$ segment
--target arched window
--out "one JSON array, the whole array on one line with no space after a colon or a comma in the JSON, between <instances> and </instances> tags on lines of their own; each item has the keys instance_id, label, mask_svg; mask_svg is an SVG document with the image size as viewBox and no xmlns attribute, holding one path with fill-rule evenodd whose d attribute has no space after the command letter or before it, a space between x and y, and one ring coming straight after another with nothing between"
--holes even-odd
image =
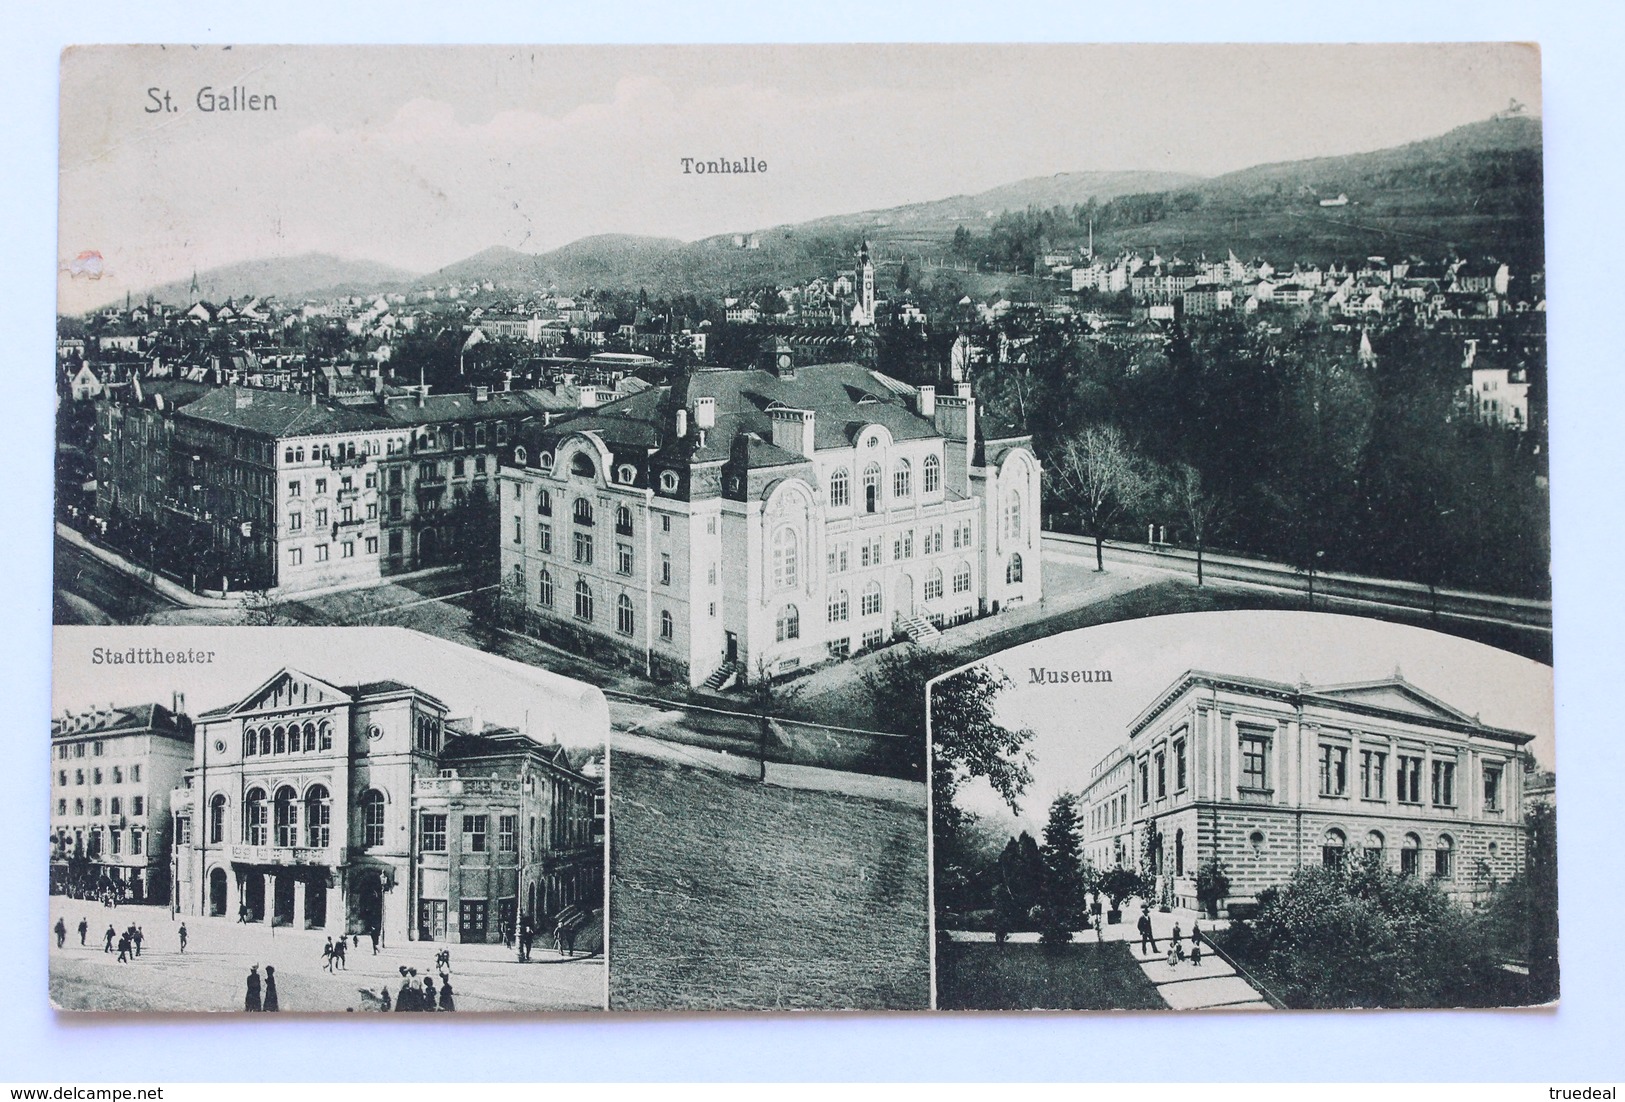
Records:
<instances>
[{"instance_id":1,"label":"arched window","mask_svg":"<svg viewBox=\"0 0 1625 1102\"><path fill-rule=\"evenodd\" d=\"M679 486L679 476L674 472L669 470L661 473L659 479L659 483L661 491L668 494L676 492Z\"/></svg>"},{"instance_id":2,"label":"arched window","mask_svg":"<svg viewBox=\"0 0 1625 1102\"><path fill-rule=\"evenodd\" d=\"M516 465L522 467L526 465L528 458L527 450L522 446L516 446L514 450L514 460Z\"/></svg>"},{"instance_id":3,"label":"arched window","mask_svg":"<svg viewBox=\"0 0 1625 1102\"><path fill-rule=\"evenodd\" d=\"M1011 540L1020 540L1022 533L1022 502L1021 495L1017 492L1012 491L1007 498L1005 507L1004 524L1006 537Z\"/></svg>"},{"instance_id":4,"label":"arched window","mask_svg":"<svg viewBox=\"0 0 1625 1102\"><path fill-rule=\"evenodd\" d=\"M363 845L370 848L385 845L385 800L383 794L377 790L369 789L361 797L361 805L363 829Z\"/></svg>"},{"instance_id":5,"label":"arched window","mask_svg":"<svg viewBox=\"0 0 1625 1102\"><path fill-rule=\"evenodd\" d=\"M291 465L294 461L294 449L290 446L285 449L285 457L284 462Z\"/></svg>"},{"instance_id":6,"label":"arched window","mask_svg":"<svg viewBox=\"0 0 1625 1102\"><path fill-rule=\"evenodd\" d=\"M849 599L848 592L843 589L830 594L828 601L828 619L829 623L846 622L849 618Z\"/></svg>"},{"instance_id":7,"label":"arched window","mask_svg":"<svg viewBox=\"0 0 1625 1102\"><path fill-rule=\"evenodd\" d=\"M460 449L465 447L465 432L461 427L453 429L453 438L452 445L454 449Z\"/></svg>"},{"instance_id":8,"label":"arched window","mask_svg":"<svg viewBox=\"0 0 1625 1102\"><path fill-rule=\"evenodd\" d=\"M1021 554L1012 554L1007 567L1007 584L1020 584L1023 580L1024 572Z\"/></svg>"},{"instance_id":9,"label":"arched window","mask_svg":"<svg viewBox=\"0 0 1625 1102\"><path fill-rule=\"evenodd\" d=\"M305 793L305 815L306 845L311 848L324 849L330 845L330 827L331 803L328 790L323 785L314 785Z\"/></svg>"},{"instance_id":10,"label":"arched window","mask_svg":"<svg viewBox=\"0 0 1625 1102\"><path fill-rule=\"evenodd\" d=\"M329 750L333 748L333 733L331 725L324 720L319 727L319 743L320 749Z\"/></svg>"},{"instance_id":11,"label":"arched window","mask_svg":"<svg viewBox=\"0 0 1625 1102\"><path fill-rule=\"evenodd\" d=\"M912 493L912 476L911 465L907 459L899 459L893 471L893 497L899 499L905 499L910 497Z\"/></svg>"},{"instance_id":12,"label":"arched window","mask_svg":"<svg viewBox=\"0 0 1625 1102\"><path fill-rule=\"evenodd\" d=\"M544 568L539 573L538 596L539 606L551 608L554 602L554 584L550 572Z\"/></svg>"},{"instance_id":13,"label":"arched window","mask_svg":"<svg viewBox=\"0 0 1625 1102\"><path fill-rule=\"evenodd\" d=\"M634 634L635 620L633 604L631 599L628 595L623 593L617 597L617 629L621 634L628 635Z\"/></svg>"},{"instance_id":14,"label":"arched window","mask_svg":"<svg viewBox=\"0 0 1625 1102\"><path fill-rule=\"evenodd\" d=\"M224 841L227 800L223 794L218 794L210 799L209 833L209 843L221 845Z\"/></svg>"},{"instance_id":15,"label":"arched window","mask_svg":"<svg viewBox=\"0 0 1625 1102\"><path fill-rule=\"evenodd\" d=\"M864 509L866 513L874 513L878 512L880 488L881 469L878 463L870 463L865 467L863 475L864 503Z\"/></svg>"},{"instance_id":16,"label":"arched window","mask_svg":"<svg viewBox=\"0 0 1625 1102\"><path fill-rule=\"evenodd\" d=\"M570 470L573 475L586 478L596 478L596 467L589 455L584 451L578 451L571 457Z\"/></svg>"},{"instance_id":17,"label":"arched window","mask_svg":"<svg viewBox=\"0 0 1625 1102\"><path fill-rule=\"evenodd\" d=\"M578 580L574 589L574 615L579 619L590 622L593 618L594 610L594 597L591 589L585 580Z\"/></svg>"},{"instance_id":18,"label":"arched window","mask_svg":"<svg viewBox=\"0 0 1625 1102\"><path fill-rule=\"evenodd\" d=\"M617 478L619 482L625 485L630 485L634 483L636 478L636 468L630 464L623 464L617 468Z\"/></svg>"},{"instance_id":19,"label":"arched window","mask_svg":"<svg viewBox=\"0 0 1625 1102\"><path fill-rule=\"evenodd\" d=\"M317 748L317 729L314 723L308 722L304 725L303 732L303 747L306 752L314 752Z\"/></svg>"},{"instance_id":20,"label":"arched window","mask_svg":"<svg viewBox=\"0 0 1625 1102\"><path fill-rule=\"evenodd\" d=\"M926 601L942 598L944 590L944 578L941 570L934 567L927 572L924 583L923 597Z\"/></svg>"},{"instance_id":21,"label":"arched window","mask_svg":"<svg viewBox=\"0 0 1625 1102\"><path fill-rule=\"evenodd\" d=\"M968 593L971 588L971 568L968 561L961 561L955 569L953 580L953 592L957 594Z\"/></svg>"},{"instance_id":22,"label":"arched window","mask_svg":"<svg viewBox=\"0 0 1625 1102\"><path fill-rule=\"evenodd\" d=\"M1328 828L1323 837L1323 866L1330 868L1340 867L1343 862L1346 849L1346 837L1342 831L1336 828Z\"/></svg>"},{"instance_id":23,"label":"arched window","mask_svg":"<svg viewBox=\"0 0 1625 1102\"><path fill-rule=\"evenodd\" d=\"M271 729L268 727L262 727L259 733L259 750L261 755L269 755L272 751L272 740Z\"/></svg>"},{"instance_id":24,"label":"arched window","mask_svg":"<svg viewBox=\"0 0 1625 1102\"><path fill-rule=\"evenodd\" d=\"M243 752L244 756L254 756L257 754L258 742L258 733L252 729L248 729L244 731L243 742Z\"/></svg>"},{"instance_id":25,"label":"arched window","mask_svg":"<svg viewBox=\"0 0 1625 1102\"><path fill-rule=\"evenodd\" d=\"M929 495L937 493L941 487L941 461L936 455L929 455L924 459L923 470L923 493Z\"/></svg>"},{"instance_id":26,"label":"arched window","mask_svg":"<svg viewBox=\"0 0 1625 1102\"><path fill-rule=\"evenodd\" d=\"M772 550L773 574L774 589L793 589L798 585L799 573L799 544L797 533L790 526L781 526L774 534Z\"/></svg>"},{"instance_id":27,"label":"arched window","mask_svg":"<svg viewBox=\"0 0 1625 1102\"><path fill-rule=\"evenodd\" d=\"M1385 843L1383 835L1379 831L1373 830L1366 835L1364 853L1365 860L1369 863L1379 865L1383 863Z\"/></svg>"},{"instance_id":28,"label":"arched window","mask_svg":"<svg viewBox=\"0 0 1625 1102\"><path fill-rule=\"evenodd\" d=\"M546 489L538 489L537 496L537 511L539 515L548 516L552 516L552 504L550 492Z\"/></svg>"},{"instance_id":29,"label":"arched window","mask_svg":"<svg viewBox=\"0 0 1625 1102\"><path fill-rule=\"evenodd\" d=\"M674 619L670 611L664 610L661 612L660 625L660 634L662 639L666 641L671 641L674 637Z\"/></svg>"},{"instance_id":30,"label":"arched window","mask_svg":"<svg viewBox=\"0 0 1625 1102\"><path fill-rule=\"evenodd\" d=\"M275 845L279 848L292 848L298 845L298 813L297 794L291 786L283 786L277 790L274 799Z\"/></svg>"},{"instance_id":31,"label":"arched window","mask_svg":"<svg viewBox=\"0 0 1625 1102\"><path fill-rule=\"evenodd\" d=\"M829 505L834 508L844 508L850 504L850 476L847 468L841 467L836 470L831 477L829 491Z\"/></svg>"},{"instance_id":32,"label":"arched window","mask_svg":"<svg viewBox=\"0 0 1625 1102\"><path fill-rule=\"evenodd\" d=\"M1439 879L1450 879L1453 875L1453 855L1454 845L1453 840L1448 834L1441 834L1436 842L1434 876Z\"/></svg>"},{"instance_id":33,"label":"arched window","mask_svg":"<svg viewBox=\"0 0 1625 1102\"><path fill-rule=\"evenodd\" d=\"M574 502L572 509L573 520L579 525L591 526L594 522L594 514L591 502L586 497L577 497Z\"/></svg>"},{"instance_id":34,"label":"arched window","mask_svg":"<svg viewBox=\"0 0 1625 1102\"><path fill-rule=\"evenodd\" d=\"M279 754L285 753L287 748L286 741L285 728L279 724L274 728L273 745L274 753Z\"/></svg>"},{"instance_id":35,"label":"arched window","mask_svg":"<svg viewBox=\"0 0 1625 1102\"><path fill-rule=\"evenodd\" d=\"M861 615L867 617L881 614L883 607L883 598L881 586L878 581L872 581L867 584L862 592L860 609Z\"/></svg>"},{"instance_id":36,"label":"arched window","mask_svg":"<svg viewBox=\"0 0 1625 1102\"><path fill-rule=\"evenodd\" d=\"M1419 862L1421 846L1421 837L1415 833L1408 833L1404 836L1401 852L1401 865L1400 870L1402 875L1411 876L1419 875Z\"/></svg>"},{"instance_id":37,"label":"arched window","mask_svg":"<svg viewBox=\"0 0 1625 1102\"><path fill-rule=\"evenodd\" d=\"M263 789L256 787L249 790L244 799L244 827L243 838L245 843L252 846L263 846L267 844L267 819L266 796Z\"/></svg>"},{"instance_id":38,"label":"arched window","mask_svg":"<svg viewBox=\"0 0 1625 1102\"><path fill-rule=\"evenodd\" d=\"M616 533L629 536L634 534L632 510L626 506L622 505L616 508L615 521Z\"/></svg>"},{"instance_id":39,"label":"arched window","mask_svg":"<svg viewBox=\"0 0 1625 1102\"><path fill-rule=\"evenodd\" d=\"M800 635L800 622L799 611L796 605L790 604L782 608L777 618L776 625L776 631L777 641L782 642L798 639Z\"/></svg>"}]
</instances>

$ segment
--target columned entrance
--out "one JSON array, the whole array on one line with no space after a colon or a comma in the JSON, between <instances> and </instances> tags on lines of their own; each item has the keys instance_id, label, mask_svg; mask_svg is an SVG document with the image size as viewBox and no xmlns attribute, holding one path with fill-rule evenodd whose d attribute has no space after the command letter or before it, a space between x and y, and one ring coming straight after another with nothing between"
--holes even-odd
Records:
<instances>
[{"instance_id":1,"label":"columned entrance","mask_svg":"<svg viewBox=\"0 0 1625 1102\"><path fill-rule=\"evenodd\" d=\"M209 875L209 887L208 891L209 905L209 913L214 916L223 916L227 913L228 881L226 871L221 868L215 868Z\"/></svg>"}]
</instances>

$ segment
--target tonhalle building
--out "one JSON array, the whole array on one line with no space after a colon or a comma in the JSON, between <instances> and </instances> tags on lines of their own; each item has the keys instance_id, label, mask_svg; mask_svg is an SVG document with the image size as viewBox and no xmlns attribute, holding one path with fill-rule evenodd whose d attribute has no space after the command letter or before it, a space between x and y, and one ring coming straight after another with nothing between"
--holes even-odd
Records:
<instances>
[{"instance_id":1,"label":"tonhalle building","mask_svg":"<svg viewBox=\"0 0 1625 1102\"><path fill-rule=\"evenodd\" d=\"M1264 888L1285 883L1299 867L1369 858L1401 874L1430 877L1457 900L1472 901L1521 871L1525 858L1523 755L1533 735L1492 727L1396 676L1368 682L1316 687L1190 670L1164 689L1130 726L1124 743L1103 759L1083 794L1086 852L1098 867L1137 867L1155 876L1163 898L1195 908L1197 871L1213 860L1224 865L1229 881L1228 904L1251 904Z\"/></svg>"},{"instance_id":2,"label":"tonhalle building","mask_svg":"<svg viewBox=\"0 0 1625 1102\"><path fill-rule=\"evenodd\" d=\"M505 456L500 489L502 563L506 589L530 630L572 646L599 651L650 675L721 688L739 678L774 677L880 645L898 635L925 637L950 624L1040 598L1039 527L1040 469L1027 436L981 419L970 386L959 382L950 395L906 384L852 362L797 366L788 343L769 339L756 370L691 370L673 381L541 429L526 430Z\"/></svg>"},{"instance_id":3,"label":"tonhalle building","mask_svg":"<svg viewBox=\"0 0 1625 1102\"><path fill-rule=\"evenodd\" d=\"M243 699L196 717L196 757L173 801L181 911L341 933L382 932L386 940L498 941L503 925L524 917L543 927L564 907L600 908L604 857L592 827L598 781L582 772L590 757L509 729L449 718L446 703L421 689L391 680L341 686L285 667ZM560 710L576 713L578 701L559 701Z\"/></svg>"}]
</instances>

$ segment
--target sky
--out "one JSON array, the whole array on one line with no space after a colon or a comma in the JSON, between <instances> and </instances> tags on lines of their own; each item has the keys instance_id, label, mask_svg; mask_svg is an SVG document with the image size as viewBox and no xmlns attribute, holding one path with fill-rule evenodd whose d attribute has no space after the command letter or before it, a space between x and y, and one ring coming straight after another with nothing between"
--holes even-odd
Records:
<instances>
[{"instance_id":1,"label":"sky","mask_svg":"<svg viewBox=\"0 0 1625 1102\"><path fill-rule=\"evenodd\" d=\"M608 716L601 692L585 684L401 628L224 628L142 626L138 627L56 627L53 648L52 715L59 718L67 708L79 713L97 707L158 703L170 707L175 692L184 693L186 711L193 715L240 700L285 666L338 686L391 678L424 690L448 705L450 718L471 717L477 709L484 723L509 726L566 746L603 748L608 737ZM131 648L215 652L214 661L206 664L128 665L95 664L95 648L125 651Z\"/></svg>"},{"instance_id":2,"label":"sky","mask_svg":"<svg viewBox=\"0 0 1625 1102\"><path fill-rule=\"evenodd\" d=\"M1125 738L1129 724L1186 670L1194 669L1293 683L1324 685L1376 680L1392 676L1397 668L1411 685L1491 725L1535 735L1530 747L1544 767L1554 768L1553 668L1495 648L1412 626L1333 614L1281 611L1236 611L1184 614L1120 622L1052 636L1000 653L989 660L1015 683L998 698L997 715L1003 726L1033 730L1034 780L1022 801L1020 820L1028 830L1041 830L1050 802L1062 792L1078 792L1089 782L1091 768ZM1110 670L1111 682L1032 686L1030 669ZM978 814L1007 818L1011 813L983 781L967 784L960 805Z\"/></svg>"},{"instance_id":3,"label":"sky","mask_svg":"<svg viewBox=\"0 0 1625 1102\"><path fill-rule=\"evenodd\" d=\"M74 313L159 283L241 260L319 252L426 273L497 244L539 253L595 233L625 233L690 239L969 193L1032 176L1070 171L1157 170L1212 175L1261 163L1390 147L1488 117L1515 99L1540 112L1539 52L1533 46L1435 44L1342 46L1091 46L371 47L79 47L64 52L61 71L59 286L60 309ZM197 95L201 89L275 96L275 112L202 112ZM684 175L680 158L765 160L767 171L745 175ZM99 253L95 278L73 274L73 258Z\"/></svg>"}]
</instances>

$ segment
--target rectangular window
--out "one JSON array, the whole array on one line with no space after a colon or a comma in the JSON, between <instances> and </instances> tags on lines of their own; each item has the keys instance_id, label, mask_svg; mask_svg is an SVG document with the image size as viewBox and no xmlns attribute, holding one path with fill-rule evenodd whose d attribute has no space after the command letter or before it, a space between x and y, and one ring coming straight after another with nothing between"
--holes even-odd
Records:
<instances>
[{"instance_id":1,"label":"rectangular window","mask_svg":"<svg viewBox=\"0 0 1625 1102\"><path fill-rule=\"evenodd\" d=\"M98 785L103 784L103 774L101 768L94 768L92 771L92 783Z\"/></svg>"},{"instance_id":2,"label":"rectangular window","mask_svg":"<svg viewBox=\"0 0 1625 1102\"><path fill-rule=\"evenodd\" d=\"M421 849L425 852L445 852L447 848L447 815L424 812L421 816Z\"/></svg>"},{"instance_id":3,"label":"rectangular window","mask_svg":"<svg viewBox=\"0 0 1625 1102\"><path fill-rule=\"evenodd\" d=\"M355 544L353 540L348 540L342 542L342 557L347 558L354 557L355 553Z\"/></svg>"},{"instance_id":4,"label":"rectangular window","mask_svg":"<svg viewBox=\"0 0 1625 1102\"><path fill-rule=\"evenodd\" d=\"M847 658L851 651L851 643L850 638L845 637L831 640L826 643L826 650L830 657L838 660Z\"/></svg>"},{"instance_id":5,"label":"rectangular window","mask_svg":"<svg viewBox=\"0 0 1625 1102\"><path fill-rule=\"evenodd\" d=\"M1320 748L1319 762L1320 778L1320 795L1330 797L1341 797L1346 795L1348 747L1324 744Z\"/></svg>"},{"instance_id":6,"label":"rectangular window","mask_svg":"<svg viewBox=\"0 0 1625 1102\"><path fill-rule=\"evenodd\" d=\"M370 521L378 519L378 506L376 502L367 503L366 512L366 519Z\"/></svg>"},{"instance_id":7,"label":"rectangular window","mask_svg":"<svg viewBox=\"0 0 1625 1102\"><path fill-rule=\"evenodd\" d=\"M324 478L317 478L315 481L315 491L317 495L327 493L327 480Z\"/></svg>"},{"instance_id":8,"label":"rectangular window","mask_svg":"<svg viewBox=\"0 0 1625 1102\"><path fill-rule=\"evenodd\" d=\"M1417 804L1422 802L1420 785L1423 760L1420 756L1398 755L1396 761L1396 796L1399 802Z\"/></svg>"},{"instance_id":9,"label":"rectangular window","mask_svg":"<svg viewBox=\"0 0 1625 1102\"><path fill-rule=\"evenodd\" d=\"M1432 802L1434 806L1445 807L1455 807L1454 788L1455 763L1448 761L1434 761L1432 764L1431 789Z\"/></svg>"},{"instance_id":10,"label":"rectangular window","mask_svg":"<svg viewBox=\"0 0 1625 1102\"><path fill-rule=\"evenodd\" d=\"M120 797L115 796L110 798L109 805L109 814L113 816L118 816L122 814L122 801Z\"/></svg>"},{"instance_id":11,"label":"rectangular window","mask_svg":"<svg viewBox=\"0 0 1625 1102\"><path fill-rule=\"evenodd\" d=\"M504 852L517 852L517 832L518 816L511 814L499 815L499 851Z\"/></svg>"},{"instance_id":12,"label":"rectangular window","mask_svg":"<svg viewBox=\"0 0 1625 1102\"><path fill-rule=\"evenodd\" d=\"M626 543L617 543L617 572L622 575L629 575L633 573L633 545Z\"/></svg>"},{"instance_id":13,"label":"rectangular window","mask_svg":"<svg viewBox=\"0 0 1625 1102\"><path fill-rule=\"evenodd\" d=\"M191 817L178 817L176 821L176 839L178 844L184 846L191 844Z\"/></svg>"},{"instance_id":14,"label":"rectangular window","mask_svg":"<svg viewBox=\"0 0 1625 1102\"><path fill-rule=\"evenodd\" d=\"M1187 785L1187 767L1186 744L1182 739L1174 743L1175 773L1175 785L1176 791L1183 791Z\"/></svg>"},{"instance_id":15,"label":"rectangular window","mask_svg":"<svg viewBox=\"0 0 1625 1102\"><path fill-rule=\"evenodd\" d=\"M464 853L482 853L486 851L487 837L487 815L463 815L462 820L462 845Z\"/></svg>"},{"instance_id":16,"label":"rectangular window","mask_svg":"<svg viewBox=\"0 0 1625 1102\"><path fill-rule=\"evenodd\" d=\"M132 783L139 783L141 779L141 766L138 764L131 766L130 777Z\"/></svg>"},{"instance_id":17,"label":"rectangular window","mask_svg":"<svg viewBox=\"0 0 1625 1102\"><path fill-rule=\"evenodd\" d=\"M867 631L862 635L862 644L864 649L868 649L880 646L884 642L885 634L883 630L878 629Z\"/></svg>"},{"instance_id":18,"label":"rectangular window","mask_svg":"<svg viewBox=\"0 0 1625 1102\"><path fill-rule=\"evenodd\" d=\"M670 554L662 553L661 558L660 584L670 586L672 577L672 563Z\"/></svg>"},{"instance_id":19,"label":"rectangular window","mask_svg":"<svg viewBox=\"0 0 1625 1102\"><path fill-rule=\"evenodd\" d=\"M1267 790L1269 781L1268 768L1269 742L1267 738L1254 735L1245 735L1240 739L1241 763L1241 787L1245 789L1260 790Z\"/></svg>"},{"instance_id":20,"label":"rectangular window","mask_svg":"<svg viewBox=\"0 0 1625 1102\"><path fill-rule=\"evenodd\" d=\"M1485 811L1501 811L1501 781L1503 770L1500 765L1489 765L1484 768L1483 807Z\"/></svg>"},{"instance_id":21,"label":"rectangular window","mask_svg":"<svg viewBox=\"0 0 1625 1102\"><path fill-rule=\"evenodd\" d=\"M574 560L578 563L590 565L593 561L593 549L592 536L588 533L577 531L574 535Z\"/></svg>"},{"instance_id":22,"label":"rectangular window","mask_svg":"<svg viewBox=\"0 0 1625 1102\"><path fill-rule=\"evenodd\" d=\"M123 772L121 766L114 766L112 769L112 784L123 784Z\"/></svg>"},{"instance_id":23,"label":"rectangular window","mask_svg":"<svg viewBox=\"0 0 1625 1102\"><path fill-rule=\"evenodd\" d=\"M132 799L131 815L140 817L144 815L144 797L140 796L135 796Z\"/></svg>"},{"instance_id":24,"label":"rectangular window","mask_svg":"<svg viewBox=\"0 0 1625 1102\"><path fill-rule=\"evenodd\" d=\"M1385 799L1386 753L1378 751L1361 750L1361 786L1363 798L1373 800Z\"/></svg>"},{"instance_id":25,"label":"rectangular window","mask_svg":"<svg viewBox=\"0 0 1625 1102\"><path fill-rule=\"evenodd\" d=\"M287 490L289 498L299 498L302 494L302 481L298 480L294 480L287 483Z\"/></svg>"},{"instance_id":26,"label":"rectangular window","mask_svg":"<svg viewBox=\"0 0 1625 1102\"><path fill-rule=\"evenodd\" d=\"M325 544L320 544L315 546L315 553L316 561L321 562L329 561L329 545Z\"/></svg>"},{"instance_id":27,"label":"rectangular window","mask_svg":"<svg viewBox=\"0 0 1625 1102\"><path fill-rule=\"evenodd\" d=\"M374 555L378 553L378 538L375 536L370 536L365 538L365 549L367 554Z\"/></svg>"},{"instance_id":28,"label":"rectangular window","mask_svg":"<svg viewBox=\"0 0 1625 1102\"><path fill-rule=\"evenodd\" d=\"M523 536L523 518L516 515L513 519L513 543L522 545L524 541Z\"/></svg>"},{"instance_id":29,"label":"rectangular window","mask_svg":"<svg viewBox=\"0 0 1625 1102\"><path fill-rule=\"evenodd\" d=\"M302 514L296 511L289 514L289 531L298 531L302 530Z\"/></svg>"},{"instance_id":30,"label":"rectangular window","mask_svg":"<svg viewBox=\"0 0 1625 1102\"><path fill-rule=\"evenodd\" d=\"M1159 800L1167 797L1167 780L1166 755L1160 752L1155 755L1157 787L1157 796Z\"/></svg>"},{"instance_id":31,"label":"rectangular window","mask_svg":"<svg viewBox=\"0 0 1625 1102\"><path fill-rule=\"evenodd\" d=\"M717 518L713 516L708 518L707 525L707 533L714 536L717 532Z\"/></svg>"},{"instance_id":32,"label":"rectangular window","mask_svg":"<svg viewBox=\"0 0 1625 1102\"><path fill-rule=\"evenodd\" d=\"M116 829L111 829L109 833L111 853L115 855L119 854L121 850L122 832Z\"/></svg>"},{"instance_id":33,"label":"rectangular window","mask_svg":"<svg viewBox=\"0 0 1625 1102\"><path fill-rule=\"evenodd\" d=\"M1140 776L1140 800L1142 805L1148 805L1150 801L1150 784L1149 763L1142 761L1139 766Z\"/></svg>"}]
</instances>

